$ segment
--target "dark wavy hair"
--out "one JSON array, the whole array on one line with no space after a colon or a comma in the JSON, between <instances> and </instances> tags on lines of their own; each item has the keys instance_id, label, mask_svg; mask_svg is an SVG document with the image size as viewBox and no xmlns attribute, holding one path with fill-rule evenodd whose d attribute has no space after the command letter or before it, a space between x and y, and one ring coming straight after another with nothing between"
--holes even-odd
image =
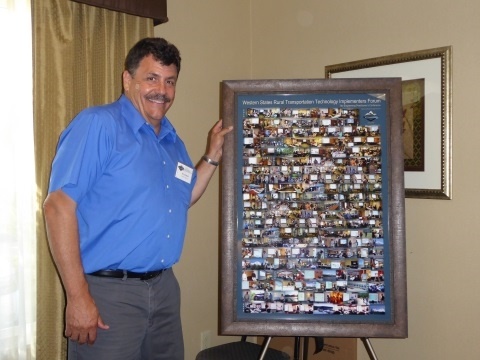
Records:
<instances>
[{"instance_id":1,"label":"dark wavy hair","mask_svg":"<svg viewBox=\"0 0 480 360\"><path fill-rule=\"evenodd\" d=\"M166 40L162 38L144 38L136 43L129 51L125 60L125 69L133 76L138 68L142 59L150 55L156 60L167 66L174 64L177 69L177 74L179 74L181 65L181 59L179 51L176 46L170 43Z\"/></svg>"}]
</instances>

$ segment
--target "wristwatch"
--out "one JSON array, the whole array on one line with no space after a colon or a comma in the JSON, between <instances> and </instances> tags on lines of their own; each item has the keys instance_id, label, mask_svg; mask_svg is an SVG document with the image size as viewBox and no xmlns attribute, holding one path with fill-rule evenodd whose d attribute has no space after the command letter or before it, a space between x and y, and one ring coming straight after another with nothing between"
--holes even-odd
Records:
<instances>
[{"instance_id":1,"label":"wristwatch","mask_svg":"<svg viewBox=\"0 0 480 360\"><path fill-rule=\"evenodd\" d=\"M217 161L215 161L211 159L205 155L201 157L203 158L202 159L206 162L212 165L217 166L219 165L219 162Z\"/></svg>"}]
</instances>

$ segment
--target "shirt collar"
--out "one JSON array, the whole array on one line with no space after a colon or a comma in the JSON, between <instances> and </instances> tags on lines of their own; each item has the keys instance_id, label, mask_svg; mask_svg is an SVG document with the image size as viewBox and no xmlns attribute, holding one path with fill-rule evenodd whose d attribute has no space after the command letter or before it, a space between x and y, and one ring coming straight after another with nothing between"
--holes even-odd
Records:
<instances>
[{"instance_id":1,"label":"shirt collar","mask_svg":"<svg viewBox=\"0 0 480 360\"><path fill-rule=\"evenodd\" d=\"M127 123L135 133L138 133L141 127L146 125L150 126L139 112L133 105L131 101L123 94L122 94L119 100L120 104L122 105L123 113ZM175 142L177 137L176 130L168 119L168 118L164 116L161 123L161 129L158 138L160 140L164 138Z\"/></svg>"}]
</instances>

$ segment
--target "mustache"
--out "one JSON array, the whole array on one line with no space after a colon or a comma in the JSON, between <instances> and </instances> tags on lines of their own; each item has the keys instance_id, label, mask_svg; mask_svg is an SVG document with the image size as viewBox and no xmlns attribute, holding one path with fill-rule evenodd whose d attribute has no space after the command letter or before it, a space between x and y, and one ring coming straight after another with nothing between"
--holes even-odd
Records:
<instances>
[{"instance_id":1,"label":"mustache","mask_svg":"<svg viewBox=\"0 0 480 360\"><path fill-rule=\"evenodd\" d=\"M148 100L157 101L168 103L171 102L171 98L165 95L161 94L150 94L146 96L147 101Z\"/></svg>"}]
</instances>

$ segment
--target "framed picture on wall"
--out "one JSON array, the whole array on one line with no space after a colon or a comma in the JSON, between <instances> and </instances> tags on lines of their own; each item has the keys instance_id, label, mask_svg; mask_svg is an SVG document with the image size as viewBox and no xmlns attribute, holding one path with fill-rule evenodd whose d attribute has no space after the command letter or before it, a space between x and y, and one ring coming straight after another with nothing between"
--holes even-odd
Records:
<instances>
[{"instance_id":1,"label":"framed picture on wall","mask_svg":"<svg viewBox=\"0 0 480 360\"><path fill-rule=\"evenodd\" d=\"M403 145L400 134L402 127L401 78L359 79L245 80L222 81L222 116L225 126L233 125L234 130L225 143L222 164L221 315L220 333L226 335L362 337L407 337L407 323L404 210Z\"/></svg>"},{"instance_id":2,"label":"framed picture on wall","mask_svg":"<svg viewBox=\"0 0 480 360\"><path fill-rule=\"evenodd\" d=\"M451 62L452 50L451 46L443 47L362 60L327 66L325 70L325 78L357 78L402 77L402 101L405 181L406 197L415 198L444 199L452 199L452 179L451 112Z\"/></svg>"}]
</instances>

